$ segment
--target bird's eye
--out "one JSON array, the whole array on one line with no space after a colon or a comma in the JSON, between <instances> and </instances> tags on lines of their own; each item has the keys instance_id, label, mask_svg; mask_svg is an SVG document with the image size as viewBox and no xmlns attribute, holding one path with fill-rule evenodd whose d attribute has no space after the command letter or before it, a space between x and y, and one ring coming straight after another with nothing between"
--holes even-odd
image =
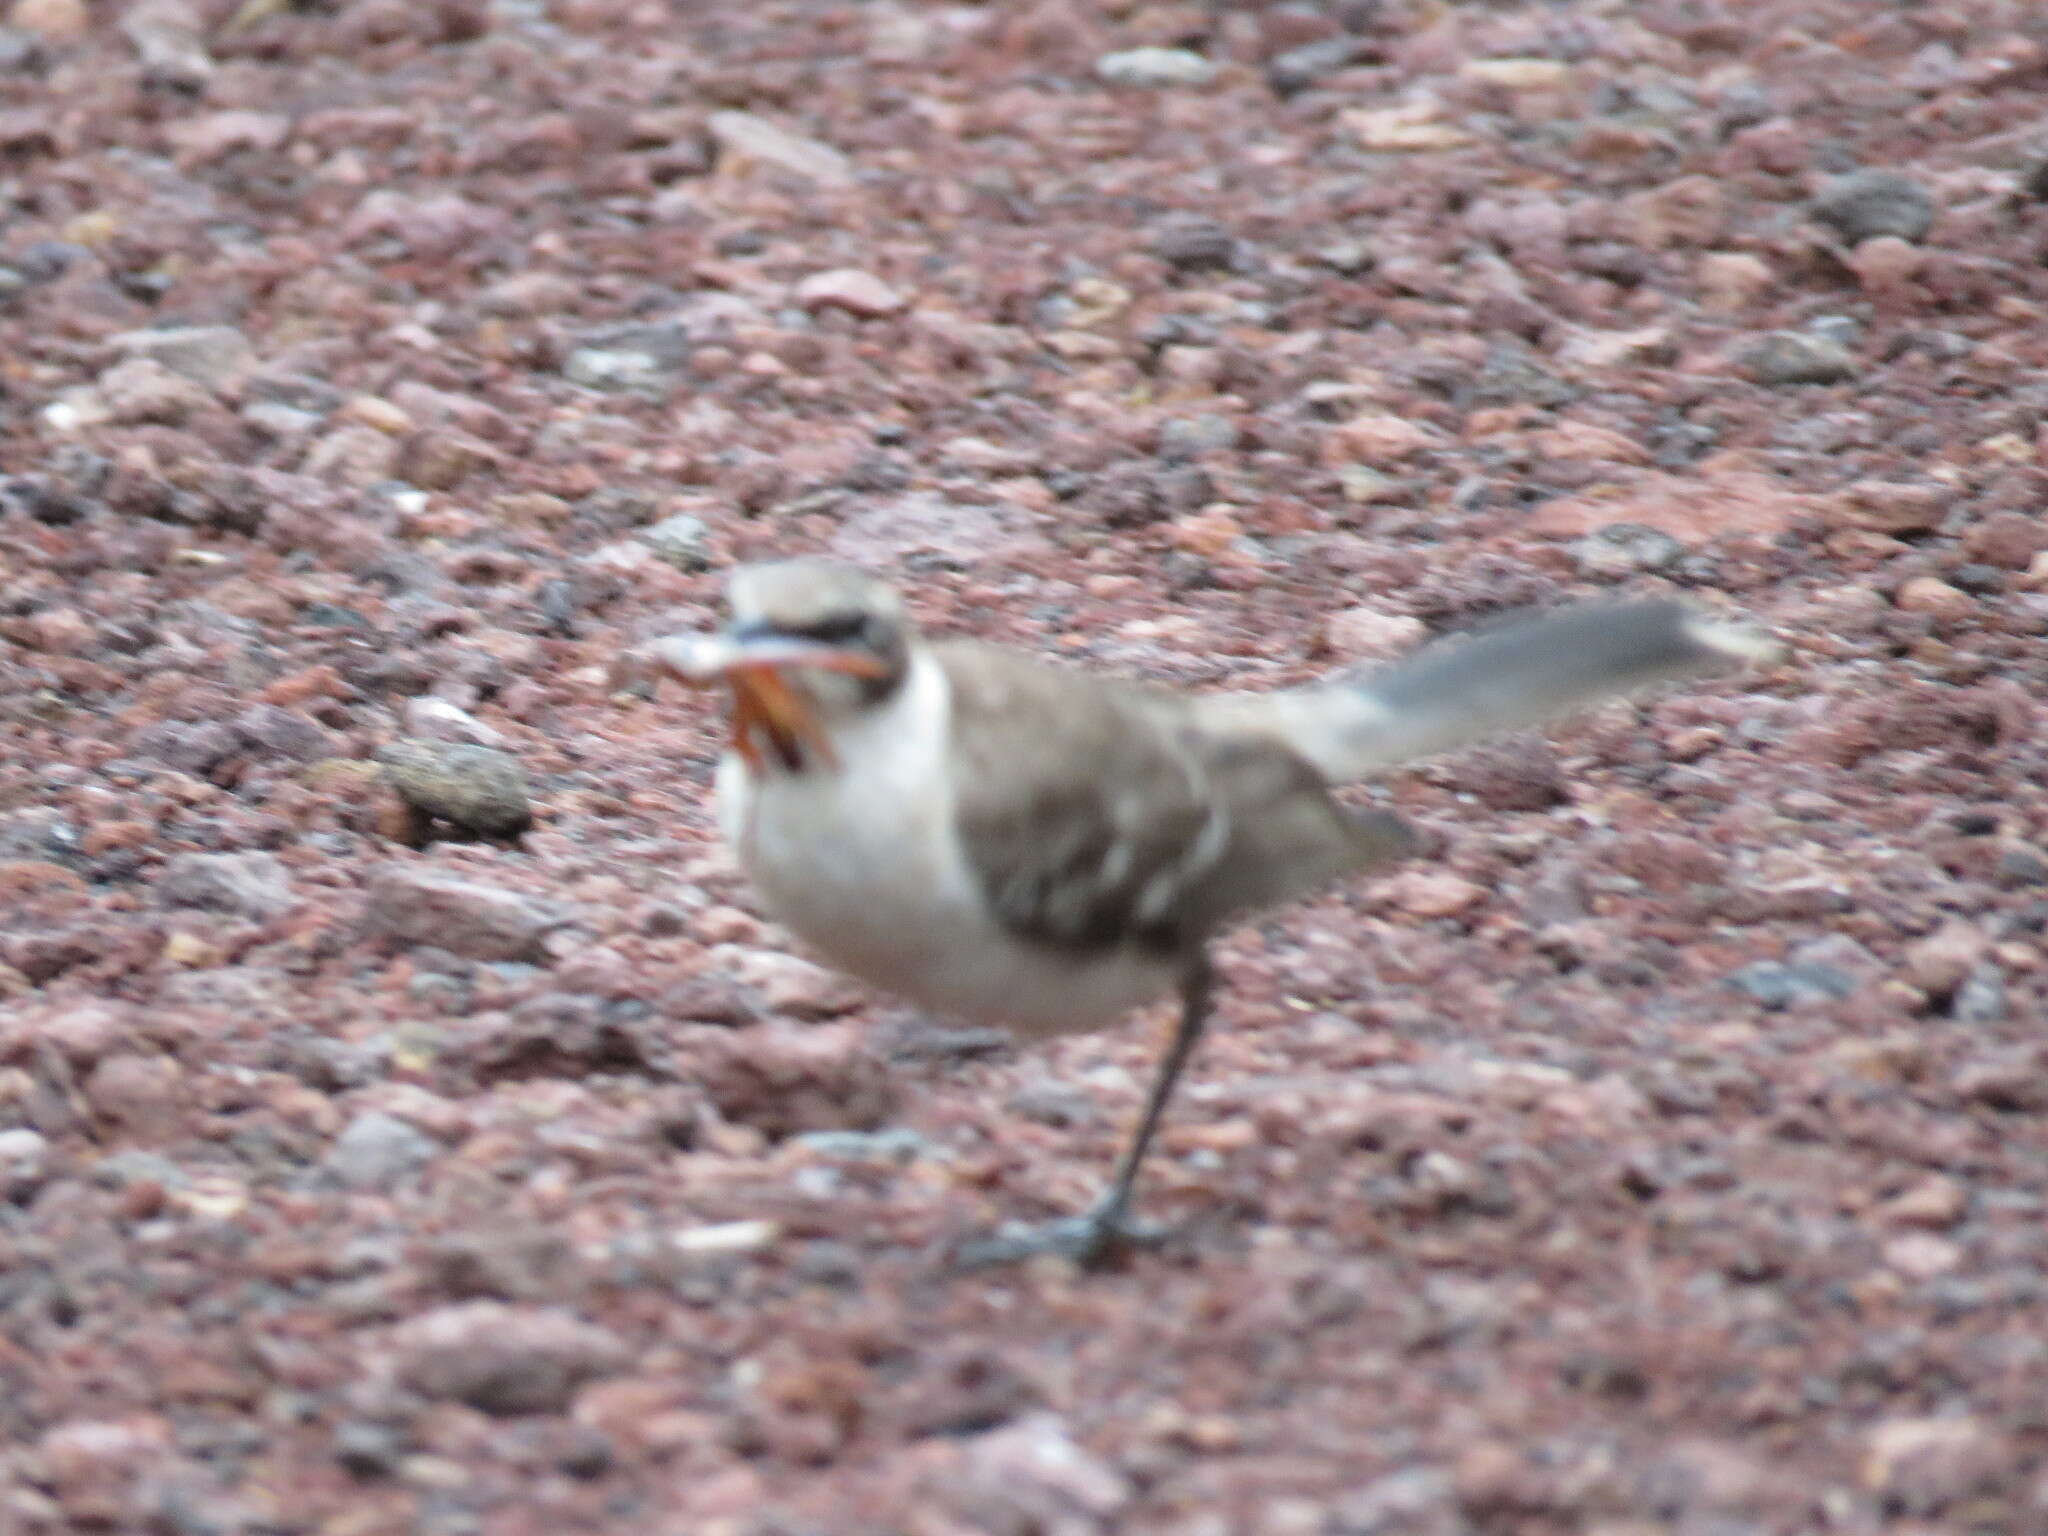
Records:
<instances>
[{"instance_id":1,"label":"bird's eye","mask_svg":"<svg viewBox=\"0 0 2048 1536\"><path fill-rule=\"evenodd\" d=\"M846 644L870 639L868 616L860 613L849 612L828 615L818 620L798 626L790 626L788 632L804 639L826 644Z\"/></svg>"}]
</instances>

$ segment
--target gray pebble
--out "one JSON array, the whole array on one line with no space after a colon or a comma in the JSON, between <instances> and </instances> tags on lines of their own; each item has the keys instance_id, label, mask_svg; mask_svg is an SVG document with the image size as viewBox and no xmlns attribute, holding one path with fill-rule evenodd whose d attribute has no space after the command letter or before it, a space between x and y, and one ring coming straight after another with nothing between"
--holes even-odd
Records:
<instances>
[{"instance_id":1,"label":"gray pebble","mask_svg":"<svg viewBox=\"0 0 2048 1536\"><path fill-rule=\"evenodd\" d=\"M518 759L506 752L473 744L408 737L387 744L376 753L389 782L407 804L422 813L484 836L513 836L527 829L532 819L525 772Z\"/></svg>"},{"instance_id":2,"label":"gray pebble","mask_svg":"<svg viewBox=\"0 0 2048 1536\"><path fill-rule=\"evenodd\" d=\"M382 1112L370 1111L357 1115L342 1132L328 1152L324 1165L326 1172L345 1187L356 1189L379 1189L418 1172L440 1152L439 1144L409 1123Z\"/></svg>"},{"instance_id":3,"label":"gray pebble","mask_svg":"<svg viewBox=\"0 0 2048 1536\"><path fill-rule=\"evenodd\" d=\"M1799 1005L1839 1000L1848 996L1855 990L1856 982L1839 968L1820 964L1793 964L1765 961L1742 967L1727 978L1728 984L1751 997L1766 1009L1776 1011Z\"/></svg>"},{"instance_id":4,"label":"gray pebble","mask_svg":"<svg viewBox=\"0 0 2048 1536\"><path fill-rule=\"evenodd\" d=\"M1685 546L1671 535L1642 524L1617 523L1598 529L1572 544L1569 551L1583 575L1602 577L1617 577L1643 571L1661 571L1670 568L1685 556Z\"/></svg>"},{"instance_id":5,"label":"gray pebble","mask_svg":"<svg viewBox=\"0 0 2048 1536\"><path fill-rule=\"evenodd\" d=\"M700 518L687 514L676 514L642 530L637 536L666 562L684 571L700 571L709 567L708 528Z\"/></svg>"},{"instance_id":6,"label":"gray pebble","mask_svg":"<svg viewBox=\"0 0 2048 1536\"><path fill-rule=\"evenodd\" d=\"M1743 349L1736 360L1755 382L1771 386L1809 384L1821 385L1839 383L1855 377L1859 370L1856 360L1846 347L1828 338L1796 332L1775 332L1764 336Z\"/></svg>"},{"instance_id":7,"label":"gray pebble","mask_svg":"<svg viewBox=\"0 0 2048 1536\"><path fill-rule=\"evenodd\" d=\"M276 916L293 905L295 898L284 864L273 855L261 852L211 854L199 853L178 854L168 861L156 885L156 896L164 906L208 911L259 920Z\"/></svg>"},{"instance_id":8,"label":"gray pebble","mask_svg":"<svg viewBox=\"0 0 2048 1536\"><path fill-rule=\"evenodd\" d=\"M1105 54L1096 61L1095 72L1100 79L1111 84L1158 88L1202 85L1214 78L1216 66L1200 54L1184 49L1149 46Z\"/></svg>"},{"instance_id":9,"label":"gray pebble","mask_svg":"<svg viewBox=\"0 0 2048 1536\"><path fill-rule=\"evenodd\" d=\"M1205 413L1194 417L1170 419L1160 427L1157 450L1161 458L1172 460L1193 459L1207 452L1234 449L1241 438L1238 429L1229 418L1215 413Z\"/></svg>"},{"instance_id":10,"label":"gray pebble","mask_svg":"<svg viewBox=\"0 0 2048 1536\"><path fill-rule=\"evenodd\" d=\"M1833 230L1845 243L1853 245L1882 236L1894 236L1917 242L1929 231L1935 216L1935 202L1929 193L1913 179L1892 170L1864 169L1830 180L1809 205L1810 217Z\"/></svg>"}]
</instances>

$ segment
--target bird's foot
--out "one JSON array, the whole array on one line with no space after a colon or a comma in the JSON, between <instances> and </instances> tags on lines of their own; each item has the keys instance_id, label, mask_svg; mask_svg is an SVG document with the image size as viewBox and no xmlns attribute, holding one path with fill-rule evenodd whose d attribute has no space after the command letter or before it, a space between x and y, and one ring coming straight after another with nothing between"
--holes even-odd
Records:
<instances>
[{"instance_id":1,"label":"bird's foot","mask_svg":"<svg viewBox=\"0 0 2048 1536\"><path fill-rule=\"evenodd\" d=\"M1043 1255L1063 1256L1079 1268L1093 1270L1115 1267L1139 1249L1159 1246L1170 1233L1165 1226L1137 1221L1122 1204L1104 1202L1085 1214L1036 1224L1010 1223L998 1232L964 1242L955 1253L956 1266L968 1270L1014 1263Z\"/></svg>"}]
</instances>

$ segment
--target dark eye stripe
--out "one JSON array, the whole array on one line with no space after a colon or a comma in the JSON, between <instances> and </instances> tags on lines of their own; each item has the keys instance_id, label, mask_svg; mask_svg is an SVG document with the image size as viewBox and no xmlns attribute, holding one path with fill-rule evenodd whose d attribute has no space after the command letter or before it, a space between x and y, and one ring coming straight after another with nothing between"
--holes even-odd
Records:
<instances>
[{"instance_id":1,"label":"dark eye stripe","mask_svg":"<svg viewBox=\"0 0 2048 1536\"><path fill-rule=\"evenodd\" d=\"M831 615L809 623L788 623L757 619L735 627L729 632L737 639L757 639L771 637L795 638L827 644L839 644L866 640L869 636L869 622L866 616L857 614Z\"/></svg>"},{"instance_id":2,"label":"dark eye stripe","mask_svg":"<svg viewBox=\"0 0 2048 1536\"><path fill-rule=\"evenodd\" d=\"M830 615L812 623L784 626L783 633L828 644L837 644L863 639L867 629L866 616L858 613Z\"/></svg>"}]
</instances>

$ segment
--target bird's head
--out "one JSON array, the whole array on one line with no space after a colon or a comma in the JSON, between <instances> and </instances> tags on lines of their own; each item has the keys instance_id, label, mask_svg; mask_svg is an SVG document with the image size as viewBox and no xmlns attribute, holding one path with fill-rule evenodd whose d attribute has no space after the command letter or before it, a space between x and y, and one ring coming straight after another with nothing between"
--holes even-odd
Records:
<instances>
[{"instance_id":1,"label":"bird's head","mask_svg":"<svg viewBox=\"0 0 2048 1536\"><path fill-rule=\"evenodd\" d=\"M893 588L861 571L815 558L739 566L728 584L729 624L721 634L659 640L649 649L656 660L685 680L699 685L724 681L733 691L732 725L735 748L757 768L771 763L791 772L834 760L829 739L832 727L884 701L898 688L908 667L914 628Z\"/></svg>"}]
</instances>

